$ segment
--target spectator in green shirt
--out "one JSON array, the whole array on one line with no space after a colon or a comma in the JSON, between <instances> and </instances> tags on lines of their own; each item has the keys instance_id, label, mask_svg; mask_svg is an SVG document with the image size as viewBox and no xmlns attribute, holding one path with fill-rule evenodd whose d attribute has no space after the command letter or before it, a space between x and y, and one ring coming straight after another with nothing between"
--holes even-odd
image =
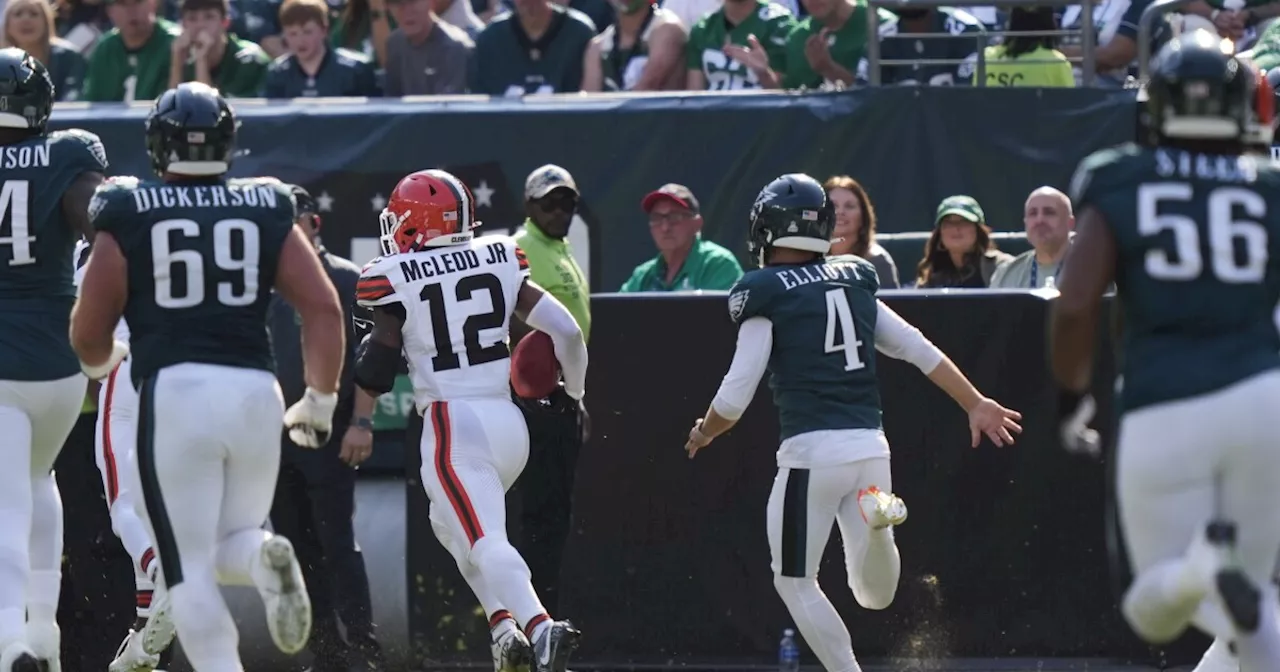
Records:
<instances>
[{"instance_id":1,"label":"spectator in green shirt","mask_svg":"<svg viewBox=\"0 0 1280 672\"><path fill-rule=\"evenodd\" d=\"M865 57L867 40L867 6L864 0L801 0L809 16L798 23L788 36L782 89L816 89L854 86L859 62ZM896 26L896 18L890 11L877 7L879 25L886 31Z\"/></svg>"},{"instance_id":2,"label":"spectator in green shirt","mask_svg":"<svg viewBox=\"0 0 1280 672\"><path fill-rule=\"evenodd\" d=\"M173 88L184 82L197 81L216 88L226 97L256 97L260 95L270 61L265 52L257 45L228 33L228 0L184 0L181 11L182 33L172 44L171 63L169 73L169 87Z\"/></svg>"},{"instance_id":3,"label":"spectator in green shirt","mask_svg":"<svg viewBox=\"0 0 1280 672\"><path fill-rule=\"evenodd\" d=\"M131 102L137 100L152 100L169 88L168 77L170 62L171 44L179 33L179 27L156 17L156 0L107 0L106 13L115 27L97 43L90 60L81 100L98 101Z\"/></svg>"},{"instance_id":4,"label":"spectator in green shirt","mask_svg":"<svg viewBox=\"0 0 1280 672\"><path fill-rule=\"evenodd\" d=\"M667 184L645 196L641 206L649 217L650 231L659 252L658 256L639 265L621 288L620 292L646 292L712 290L728 290L744 273L735 256L722 246L702 239L700 235L703 223L698 201L687 187L677 184Z\"/></svg>"}]
</instances>

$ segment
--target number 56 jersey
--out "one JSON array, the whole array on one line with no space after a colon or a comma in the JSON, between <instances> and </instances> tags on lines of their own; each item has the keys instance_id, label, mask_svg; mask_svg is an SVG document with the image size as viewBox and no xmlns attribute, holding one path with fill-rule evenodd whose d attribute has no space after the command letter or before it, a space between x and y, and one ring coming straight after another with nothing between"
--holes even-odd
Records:
<instances>
[{"instance_id":1,"label":"number 56 jersey","mask_svg":"<svg viewBox=\"0 0 1280 672\"><path fill-rule=\"evenodd\" d=\"M1280 173L1263 158L1198 153L1172 148L1146 148L1128 145L1097 152L1084 160L1072 181L1072 196L1077 214L1089 206L1104 216L1116 245L1115 281L1123 313L1123 389L1120 399L1125 410L1207 394L1280 365L1280 338L1274 318L1280 294Z\"/></svg>"},{"instance_id":2,"label":"number 56 jersey","mask_svg":"<svg viewBox=\"0 0 1280 672\"><path fill-rule=\"evenodd\" d=\"M528 261L511 236L484 236L460 245L443 246L377 258L364 267L357 285L358 304L403 314L403 345L418 409L421 414L434 401L510 398L509 325L521 286L529 276Z\"/></svg>"}]
</instances>

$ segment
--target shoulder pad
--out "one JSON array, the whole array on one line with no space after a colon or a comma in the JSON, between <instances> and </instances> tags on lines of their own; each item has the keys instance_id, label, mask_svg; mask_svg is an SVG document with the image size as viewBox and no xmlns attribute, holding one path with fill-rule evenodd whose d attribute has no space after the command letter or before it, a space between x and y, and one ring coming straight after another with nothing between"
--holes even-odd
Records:
<instances>
[{"instance_id":1,"label":"shoulder pad","mask_svg":"<svg viewBox=\"0 0 1280 672\"><path fill-rule=\"evenodd\" d=\"M89 203L87 211L90 221L94 226L95 230L111 230L111 224L110 203L122 200L123 195L128 194L138 187L140 182L137 177L126 176L111 177L98 186Z\"/></svg>"},{"instance_id":2,"label":"shoulder pad","mask_svg":"<svg viewBox=\"0 0 1280 672\"><path fill-rule=\"evenodd\" d=\"M773 298L782 288L774 273L768 269L758 269L747 273L730 289L728 303L730 317L736 323L740 323L752 317L760 316L768 317L768 308Z\"/></svg>"},{"instance_id":3,"label":"shoulder pad","mask_svg":"<svg viewBox=\"0 0 1280 672\"><path fill-rule=\"evenodd\" d=\"M59 131L55 131L49 134L50 144L59 148L66 147L64 157L77 155L86 156L84 168L105 172L109 164L103 143L96 134L80 129L67 129Z\"/></svg>"},{"instance_id":4,"label":"shoulder pad","mask_svg":"<svg viewBox=\"0 0 1280 672\"><path fill-rule=\"evenodd\" d=\"M792 13L784 6L775 2L765 2L758 11L758 17L763 20L768 21L786 17L792 17Z\"/></svg>"},{"instance_id":5,"label":"shoulder pad","mask_svg":"<svg viewBox=\"0 0 1280 672\"><path fill-rule=\"evenodd\" d=\"M1129 144L1104 149L1094 152L1081 161L1071 180L1068 195L1074 204L1080 205L1087 199L1093 180L1093 176L1099 172L1103 172L1127 158L1134 155L1137 149L1136 145Z\"/></svg>"},{"instance_id":6,"label":"shoulder pad","mask_svg":"<svg viewBox=\"0 0 1280 672\"><path fill-rule=\"evenodd\" d=\"M362 268L357 283L356 296L358 305L368 307L381 306L398 302L396 290L388 274L389 270L396 262L387 257L378 257L371 261Z\"/></svg>"}]
</instances>

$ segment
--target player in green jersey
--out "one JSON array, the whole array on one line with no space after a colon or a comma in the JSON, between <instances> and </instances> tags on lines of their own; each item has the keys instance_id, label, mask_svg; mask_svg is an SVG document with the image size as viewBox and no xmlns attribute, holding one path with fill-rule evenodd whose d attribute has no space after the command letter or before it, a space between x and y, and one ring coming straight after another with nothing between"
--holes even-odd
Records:
<instances>
[{"instance_id":1,"label":"player in green jersey","mask_svg":"<svg viewBox=\"0 0 1280 672\"><path fill-rule=\"evenodd\" d=\"M145 125L148 153L160 181L118 178L100 187L89 209L97 233L72 318L71 339L85 365L102 367L112 351L112 334L122 315L128 322L133 352L131 377L139 391L136 460L140 488L178 634L195 669L238 670L237 632L218 587L218 581L256 586L265 603L270 634L280 650L294 654L306 645L311 625L311 607L294 551L288 539L261 530L274 496L282 426L288 425L294 443L315 447L327 440L344 352L343 311L310 243L295 223L291 188L275 179L226 179L238 125L232 109L216 90L201 83L185 83L159 96ZM304 397L286 412L274 373L265 317L274 287L302 317L307 387Z\"/></svg>"},{"instance_id":2,"label":"player in green jersey","mask_svg":"<svg viewBox=\"0 0 1280 672\"><path fill-rule=\"evenodd\" d=\"M847 628L817 583L817 570L833 524L838 522L844 544L849 585L859 603L868 609L885 609L895 597L901 564L892 529L907 518L906 504L891 492L889 446L882 429L874 348L889 356L913 363L968 412L972 446L985 434L997 445L1011 444L1021 416L979 393L957 367L916 329L874 297L880 283L873 264L853 255L827 256L834 227L834 209L820 184L808 175L784 175L763 188L752 210L748 245L761 268L746 274L729 293L729 315L740 327L734 360L705 416L694 425L685 448L691 456L734 425L750 403L767 367L783 433L777 456L779 470L767 506L767 526L776 588L805 639L826 670L858 670Z\"/></svg>"},{"instance_id":3,"label":"player in green jersey","mask_svg":"<svg viewBox=\"0 0 1280 672\"><path fill-rule=\"evenodd\" d=\"M102 180L107 165L104 147L95 135L79 130L46 132L56 93L49 73L39 61L18 48L0 49L0 430L6 438L8 466L0 480L0 528L9 531L0 540L0 670L7 672L47 669L60 672L60 637L56 616L60 588L63 534L61 501L51 469L80 412L87 384L68 338L69 313L74 300L73 253L76 240L91 229L86 212L93 191Z\"/></svg>"},{"instance_id":4,"label":"player in green jersey","mask_svg":"<svg viewBox=\"0 0 1280 672\"><path fill-rule=\"evenodd\" d=\"M794 18L785 7L767 0L726 0L721 8L706 15L691 28L685 51L688 74L687 89L692 90L735 90L757 88L778 88L785 68L787 37L794 25Z\"/></svg>"},{"instance_id":5,"label":"player in green jersey","mask_svg":"<svg viewBox=\"0 0 1280 672\"><path fill-rule=\"evenodd\" d=\"M1234 645L1243 670L1280 670L1276 588L1270 581L1280 547L1280 521L1273 492L1280 479L1280 455L1274 443L1280 427L1275 411L1280 399L1280 340L1273 314L1280 296L1280 220L1272 210L1280 200L1280 173L1266 158L1247 155L1247 145L1270 132L1270 103L1259 113L1260 74L1231 56L1232 44L1205 30L1179 36L1160 50L1140 98L1144 142L1101 151L1085 159L1072 182L1078 231L1066 260L1051 326L1053 372L1063 391L1059 410L1069 419L1064 434L1078 433L1082 419L1075 411L1086 399L1102 293L1114 279L1123 311L1121 417L1118 445L1117 486L1123 531L1135 576L1121 607L1133 630L1152 644L1172 641L1191 625Z\"/></svg>"}]
</instances>

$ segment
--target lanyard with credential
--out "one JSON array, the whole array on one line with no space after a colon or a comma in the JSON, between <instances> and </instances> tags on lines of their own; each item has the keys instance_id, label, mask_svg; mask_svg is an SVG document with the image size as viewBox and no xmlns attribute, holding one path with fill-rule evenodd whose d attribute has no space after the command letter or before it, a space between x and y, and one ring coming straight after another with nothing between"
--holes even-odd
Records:
<instances>
[{"instance_id":1,"label":"lanyard with credential","mask_svg":"<svg viewBox=\"0 0 1280 672\"><path fill-rule=\"evenodd\" d=\"M1038 280L1038 263L1033 256L1032 261L1032 267L1030 273L1030 289L1039 289ZM1060 274L1060 270L1065 259L1060 261L1055 267L1053 276L1056 284L1056 277Z\"/></svg>"}]
</instances>

